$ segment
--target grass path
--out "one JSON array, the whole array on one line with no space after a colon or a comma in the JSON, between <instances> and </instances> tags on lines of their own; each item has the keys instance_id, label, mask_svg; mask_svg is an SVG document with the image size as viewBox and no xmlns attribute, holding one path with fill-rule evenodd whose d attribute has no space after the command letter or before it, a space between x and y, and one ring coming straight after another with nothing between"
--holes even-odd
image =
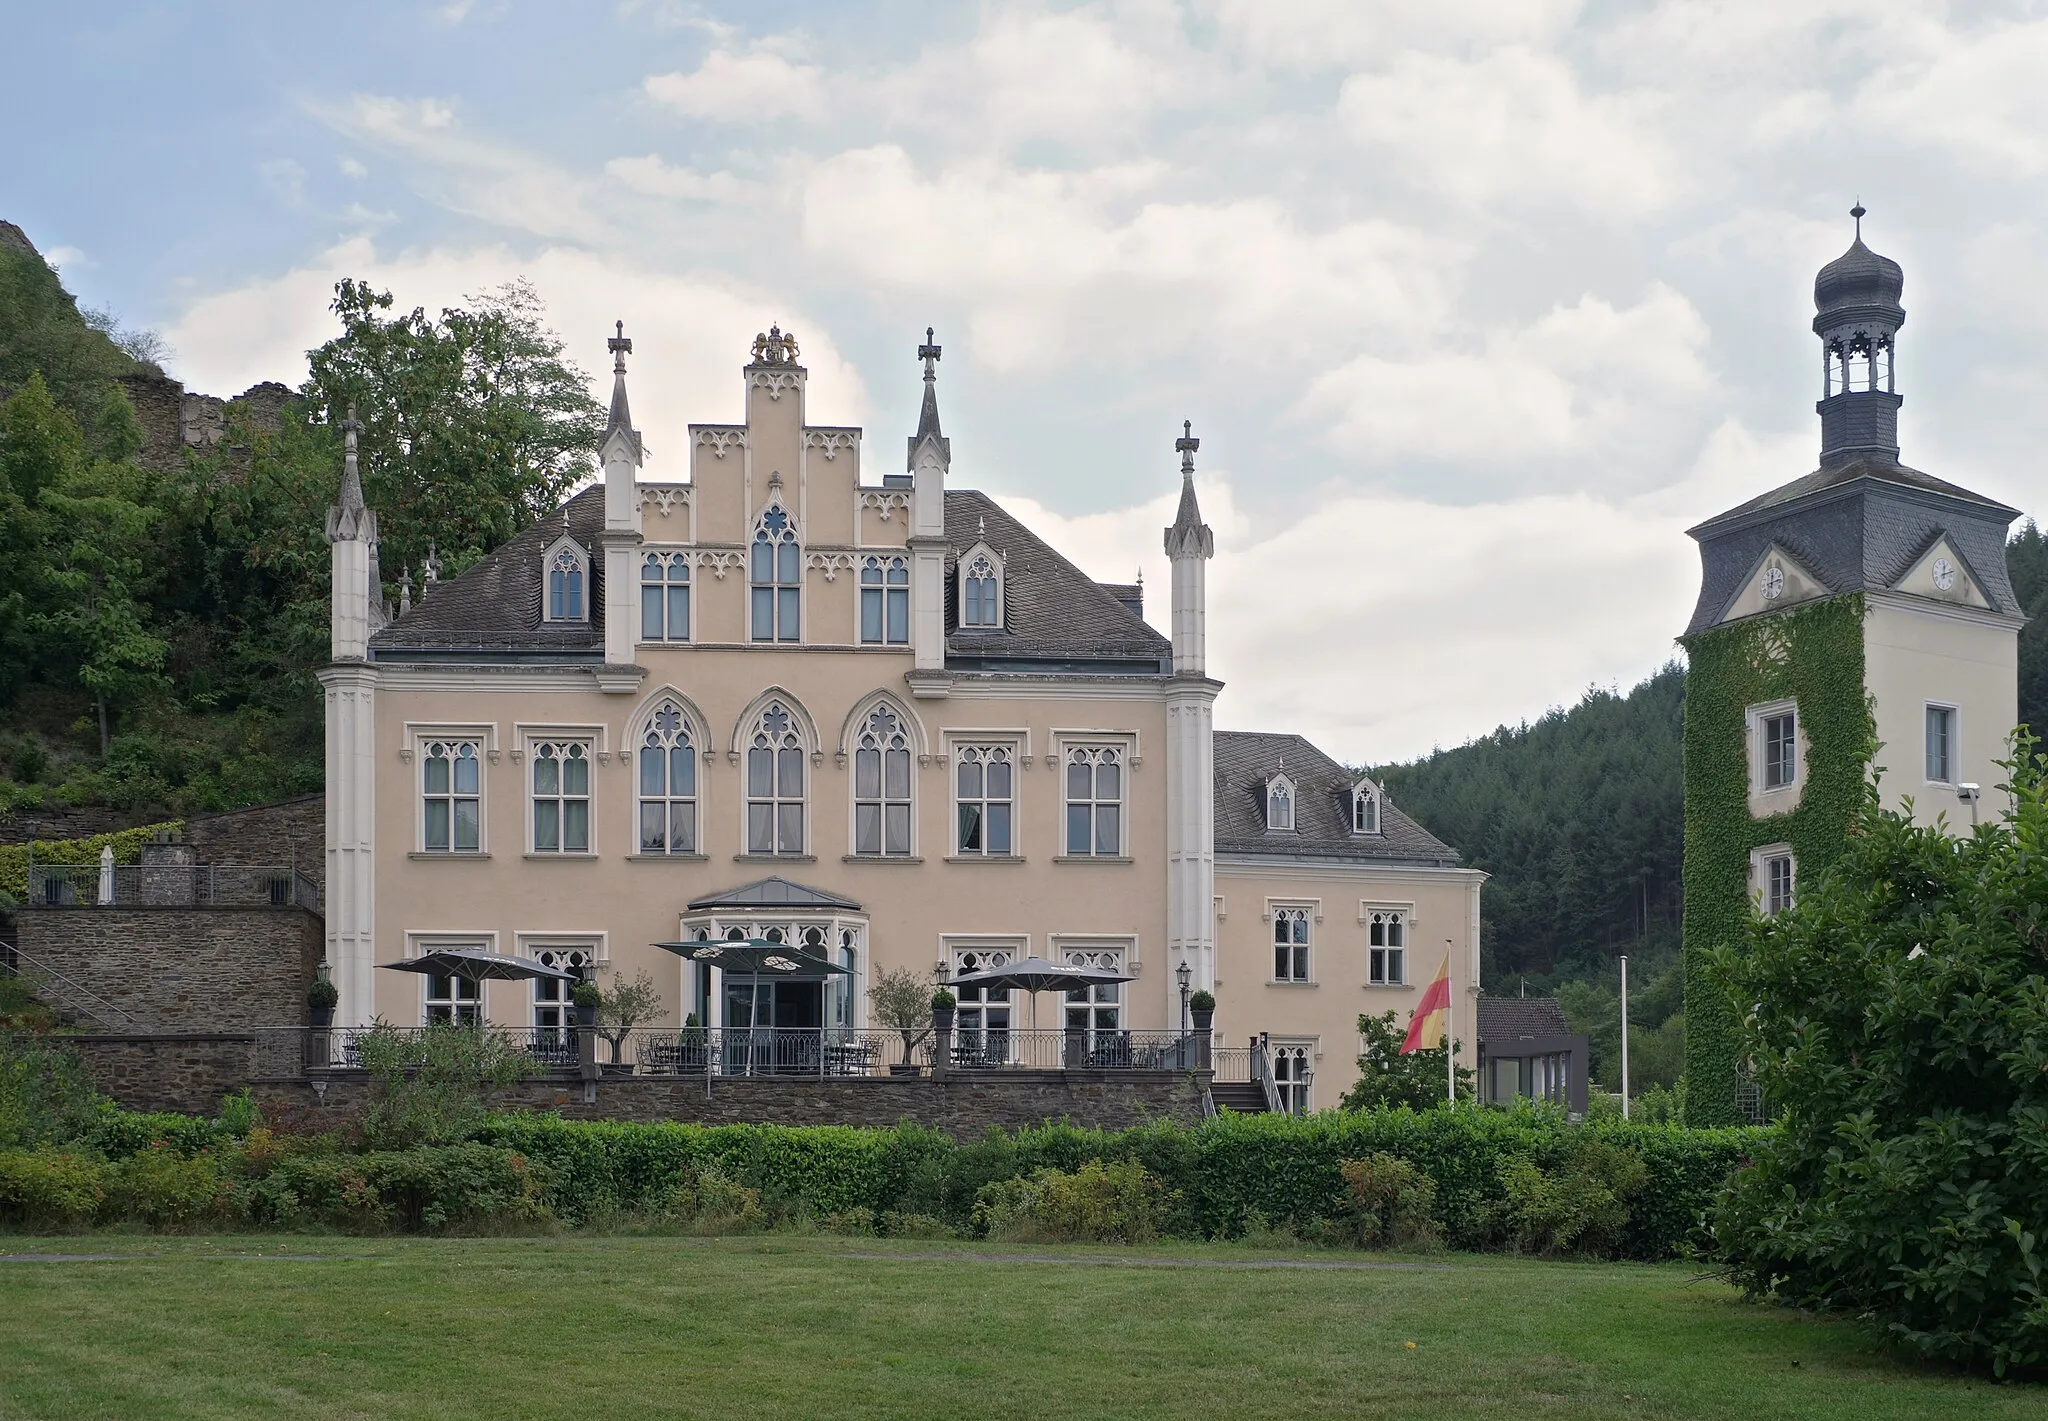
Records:
<instances>
[{"instance_id":1,"label":"grass path","mask_svg":"<svg viewBox=\"0 0 2048 1421\"><path fill-rule=\"evenodd\" d=\"M2048 1415L2048 1393L1905 1367L1849 1326L1749 1304L1680 1267L1555 1264L1453 1254L1417 1262L1201 1246L1130 1251L798 1238L194 1239L97 1236L88 1239L0 1239L0 1255L94 1255L71 1261L0 1261L0 1416L29 1418L428 1417L1006 1418L1387 1416L1404 1418L1807 1417L1867 1421L1952 1415L1992 1418Z\"/></svg>"}]
</instances>

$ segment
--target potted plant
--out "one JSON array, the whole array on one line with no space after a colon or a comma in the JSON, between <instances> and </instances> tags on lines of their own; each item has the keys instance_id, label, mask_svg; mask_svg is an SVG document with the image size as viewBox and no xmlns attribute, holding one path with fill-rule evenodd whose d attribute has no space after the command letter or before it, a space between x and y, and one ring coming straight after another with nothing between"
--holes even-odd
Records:
<instances>
[{"instance_id":1,"label":"potted plant","mask_svg":"<svg viewBox=\"0 0 2048 1421\"><path fill-rule=\"evenodd\" d=\"M651 975L643 968L630 981L614 971L611 987L601 994L598 1016L600 1031L610 1045L610 1060L605 1069L607 1073L630 1073L631 1066L622 1062L626 1040L633 1029L652 1020L661 1013L663 1001L660 991Z\"/></svg>"},{"instance_id":2,"label":"potted plant","mask_svg":"<svg viewBox=\"0 0 2048 1421\"><path fill-rule=\"evenodd\" d=\"M1189 1011L1192 1028L1196 1033L1206 1033L1212 1029L1215 1001L1213 994L1206 990L1196 990L1189 999Z\"/></svg>"},{"instance_id":3,"label":"potted plant","mask_svg":"<svg viewBox=\"0 0 2048 1421\"><path fill-rule=\"evenodd\" d=\"M930 1001L934 1030L943 1033L951 1033L956 1018L957 1000L951 991L941 986L932 995Z\"/></svg>"},{"instance_id":4,"label":"potted plant","mask_svg":"<svg viewBox=\"0 0 2048 1421\"><path fill-rule=\"evenodd\" d=\"M570 999L575 1012L576 1025L582 1029L596 1026L598 1013L603 1001L603 993L596 983L590 980L580 980L571 988Z\"/></svg>"},{"instance_id":5,"label":"potted plant","mask_svg":"<svg viewBox=\"0 0 2048 1421\"><path fill-rule=\"evenodd\" d=\"M707 1062L707 1035L696 1014L692 1012L686 1015L680 1039L680 1064L685 1068L702 1068Z\"/></svg>"},{"instance_id":6,"label":"potted plant","mask_svg":"<svg viewBox=\"0 0 2048 1421\"><path fill-rule=\"evenodd\" d=\"M331 1028L339 996L338 990L331 980L319 976L308 987L306 998L310 1025L317 1029Z\"/></svg>"},{"instance_id":7,"label":"potted plant","mask_svg":"<svg viewBox=\"0 0 2048 1421\"><path fill-rule=\"evenodd\" d=\"M915 1075L920 1070L913 1058L914 1047L931 1031L932 1019L930 980L908 967L878 971L868 991L878 1025L900 1032L903 1040L903 1060L889 1065L891 1075Z\"/></svg>"}]
</instances>

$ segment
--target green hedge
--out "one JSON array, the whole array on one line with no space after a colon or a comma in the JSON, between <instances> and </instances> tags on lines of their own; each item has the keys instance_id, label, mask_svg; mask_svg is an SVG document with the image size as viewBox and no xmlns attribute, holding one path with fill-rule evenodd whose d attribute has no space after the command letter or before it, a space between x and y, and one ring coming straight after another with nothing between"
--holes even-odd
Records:
<instances>
[{"instance_id":1,"label":"green hedge","mask_svg":"<svg viewBox=\"0 0 2048 1421\"><path fill-rule=\"evenodd\" d=\"M683 1170L713 1164L780 1206L822 1216L857 1210L936 1217L967 1230L982 1186L1049 1168L1071 1172L1087 1162L1136 1159L1170 1191L1166 1231L1182 1237L1231 1237L1259 1225L1287 1224L1311 1233L1343 1215L1346 1192L1341 1163L1379 1152L1407 1159L1432 1177L1445 1238L1453 1247L1488 1247L1487 1212L1505 1198L1500 1166L1518 1154L1547 1169L1558 1166L1581 1130L1633 1151L1644 1160L1649 1181L1635 1198L1615 1252L1621 1257L1657 1260L1685 1251L1699 1242L1702 1219L1758 1137L1758 1131L1613 1124L1580 1127L1538 1110L1398 1111L1309 1116L1228 1116L1189 1130L1161 1125L1109 1132L1050 1125L961 1144L925 1129L586 1123L545 1116L498 1117L483 1131L482 1141L518 1151L553 1174L553 1211L569 1222L653 1208Z\"/></svg>"},{"instance_id":2,"label":"green hedge","mask_svg":"<svg viewBox=\"0 0 2048 1421\"><path fill-rule=\"evenodd\" d=\"M31 844L0 845L0 891L17 900L26 899L28 892L28 868L32 852L34 862L40 864L97 867L103 847L112 845L117 864L133 864L139 860L141 847L157 833L182 829L182 821L169 821L105 834L62 840L39 840Z\"/></svg>"}]
</instances>

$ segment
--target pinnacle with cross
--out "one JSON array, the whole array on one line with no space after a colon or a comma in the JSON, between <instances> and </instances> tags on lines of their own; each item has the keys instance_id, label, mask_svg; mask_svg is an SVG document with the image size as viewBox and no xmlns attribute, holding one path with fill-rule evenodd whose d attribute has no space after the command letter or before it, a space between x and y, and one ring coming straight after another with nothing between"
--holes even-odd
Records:
<instances>
[{"instance_id":1,"label":"pinnacle with cross","mask_svg":"<svg viewBox=\"0 0 2048 1421\"><path fill-rule=\"evenodd\" d=\"M357 418L356 407L352 402L348 408L348 413L340 425L349 446L353 446L355 442L355 437L364 427L363 423Z\"/></svg>"},{"instance_id":2,"label":"pinnacle with cross","mask_svg":"<svg viewBox=\"0 0 2048 1421\"><path fill-rule=\"evenodd\" d=\"M1200 446L1200 441L1191 434L1191 421L1184 421L1184 432L1182 437L1175 442L1175 450L1181 454L1183 473L1191 476L1194 468L1193 456Z\"/></svg>"},{"instance_id":3,"label":"pinnacle with cross","mask_svg":"<svg viewBox=\"0 0 2048 1421\"><path fill-rule=\"evenodd\" d=\"M928 325L926 342L917 350L917 358L924 362L924 380L935 381L935 364L941 357L941 347L934 342L934 328Z\"/></svg>"},{"instance_id":4,"label":"pinnacle with cross","mask_svg":"<svg viewBox=\"0 0 2048 1421\"><path fill-rule=\"evenodd\" d=\"M623 336L623 320L615 322L617 334L607 340L607 348L615 357L615 373L624 374L624 356L633 352L633 341Z\"/></svg>"}]
</instances>

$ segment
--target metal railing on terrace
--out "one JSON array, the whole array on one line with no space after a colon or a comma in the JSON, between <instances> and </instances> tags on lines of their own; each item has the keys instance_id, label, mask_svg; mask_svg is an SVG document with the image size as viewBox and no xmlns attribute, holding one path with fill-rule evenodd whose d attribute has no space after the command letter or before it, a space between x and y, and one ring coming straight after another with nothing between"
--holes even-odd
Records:
<instances>
[{"instance_id":1,"label":"metal railing on terrace","mask_svg":"<svg viewBox=\"0 0 2048 1421\"><path fill-rule=\"evenodd\" d=\"M110 869L88 865L31 864L28 868L26 908L119 907L299 907L320 911L318 882L294 865L120 865Z\"/></svg>"}]
</instances>

